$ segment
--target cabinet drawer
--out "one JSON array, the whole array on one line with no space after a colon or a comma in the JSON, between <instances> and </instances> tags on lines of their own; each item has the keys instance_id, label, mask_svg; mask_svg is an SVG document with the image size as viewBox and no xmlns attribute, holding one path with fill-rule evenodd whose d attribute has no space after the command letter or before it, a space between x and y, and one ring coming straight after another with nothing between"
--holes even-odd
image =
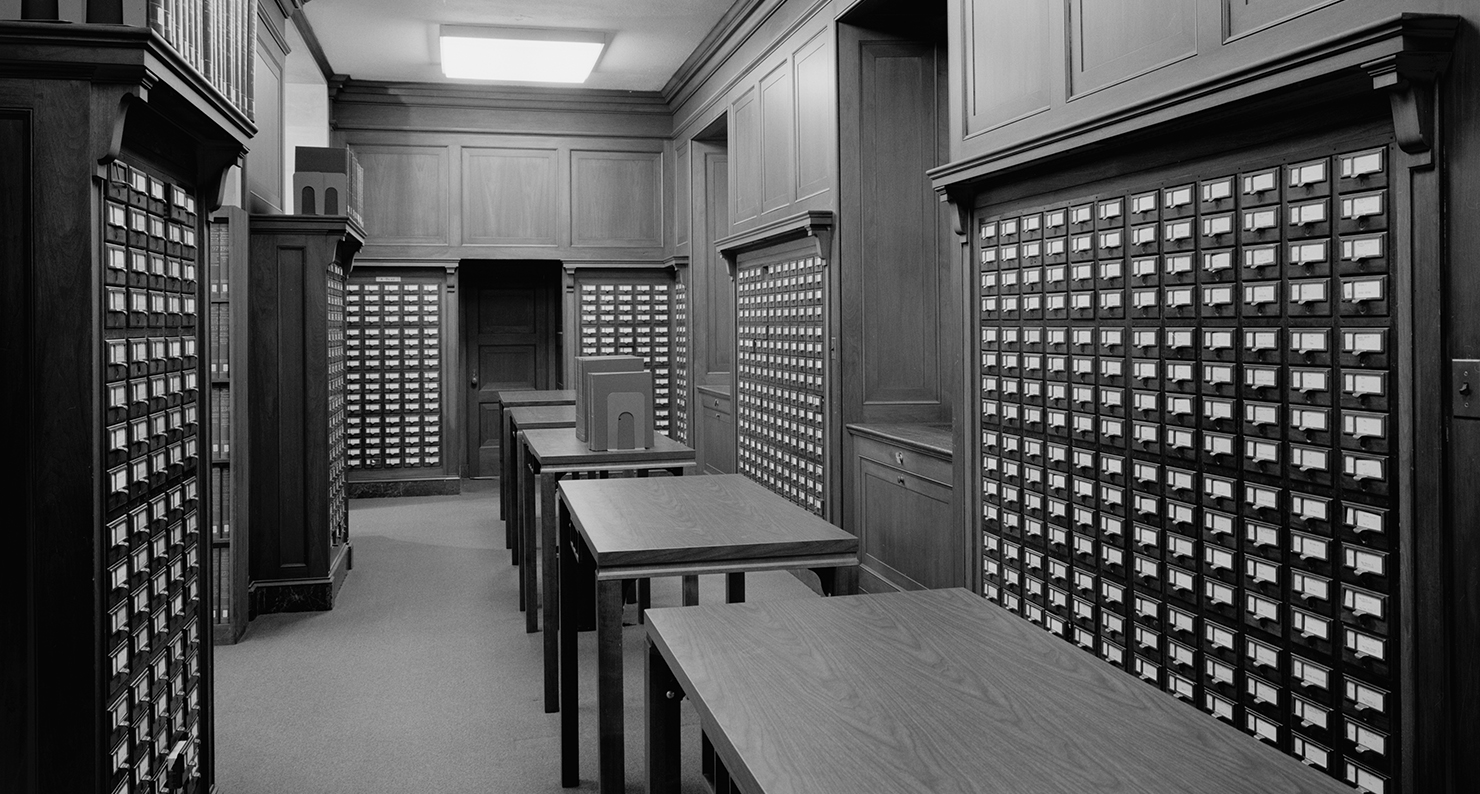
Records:
<instances>
[{"instance_id":1,"label":"cabinet drawer","mask_svg":"<svg viewBox=\"0 0 1480 794\"><path fill-rule=\"evenodd\" d=\"M701 393L700 398L703 409L717 411L727 415L731 413L731 404L729 399Z\"/></svg>"},{"instance_id":2,"label":"cabinet drawer","mask_svg":"<svg viewBox=\"0 0 1480 794\"><path fill-rule=\"evenodd\" d=\"M877 439L855 436L855 452L858 457L878 462L947 485L952 482L952 464L950 460L925 453L916 449L887 443Z\"/></svg>"}]
</instances>

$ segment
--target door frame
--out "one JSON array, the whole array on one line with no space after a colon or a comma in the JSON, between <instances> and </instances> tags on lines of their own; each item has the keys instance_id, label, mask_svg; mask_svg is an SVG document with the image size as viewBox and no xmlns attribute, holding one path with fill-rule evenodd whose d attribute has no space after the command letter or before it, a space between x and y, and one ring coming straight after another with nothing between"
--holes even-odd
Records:
<instances>
[{"instance_id":1,"label":"door frame","mask_svg":"<svg viewBox=\"0 0 1480 794\"><path fill-rule=\"evenodd\" d=\"M478 420L479 402L472 384L472 373L476 365L477 346L472 339L479 290L493 284L500 274L506 276L517 273L520 281L534 282L538 298L542 293L547 313L544 332L539 343L549 357L547 366L537 373L536 388L555 389L564 381L563 326L565 318L563 294L562 263L558 260L462 260L458 266L461 309L458 319L458 374L457 391L462 397L456 430L462 449L463 478L483 480L498 478L500 472L481 472L478 465L479 445L473 441L473 427ZM542 386L537 380L542 378L545 382Z\"/></svg>"}]
</instances>

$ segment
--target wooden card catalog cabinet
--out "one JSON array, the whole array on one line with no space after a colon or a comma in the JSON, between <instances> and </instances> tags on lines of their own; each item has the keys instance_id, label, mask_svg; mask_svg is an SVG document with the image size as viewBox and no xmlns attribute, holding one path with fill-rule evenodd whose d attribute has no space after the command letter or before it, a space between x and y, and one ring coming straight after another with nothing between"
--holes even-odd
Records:
<instances>
[{"instance_id":1,"label":"wooden card catalog cabinet","mask_svg":"<svg viewBox=\"0 0 1480 794\"><path fill-rule=\"evenodd\" d=\"M734 280L737 312L737 340L733 394L737 470L820 517L831 516L829 466L831 423L827 401L830 381L828 330L831 326L828 269L832 248L833 217L829 211L808 211L715 242L728 263Z\"/></svg>"},{"instance_id":2,"label":"wooden card catalog cabinet","mask_svg":"<svg viewBox=\"0 0 1480 794\"><path fill-rule=\"evenodd\" d=\"M668 435L673 433L672 399L673 389L673 272L665 268L643 269L635 268L630 270L582 270L575 273L578 345L574 356L630 355L639 357L653 374L653 425L656 432Z\"/></svg>"},{"instance_id":3,"label":"wooden card catalog cabinet","mask_svg":"<svg viewBox=\"0 0 1480 794\"><path fill-rule=\"evenodd\" d=\"M346 494L346 282L355 254L364 241L363 230L345 217L252 215L251 221L251 271L248 296L249 326L248 370L253 396L249 417L252 604L254 613L332 609L334 597L351 563Z\"/></svg>"},{"instance_id":4,"label":"wooden card catalog cabinet","mask_svg":"<svg viewBox=\"0 0 1480 794\"><path fill-rule=\"evenodd\" d=\"M346 300L346 419L347 465L352 474L392 474L409 477L444 473L443 405L443 279L439 276L382 275L361 271L348 280Z\"/></svg>"},{"instance_id":5,"label":"wooden card catalog cabinet","mask_svg":"<svg viewBox=\"0 0 1480 794\"><path fill-rule=\"evenodd\" d=\"M978 285L982 484L983 594L1048 630L1262 740L1369 791L1395 792L1402 665L1398 656L1400 527L1396 419L1402 400L1393 289L1392 145L1382 138L1261 156L1165 180L1125 181L1085 195L985 209L973 225Z\"/></svg>"}]
</instances>

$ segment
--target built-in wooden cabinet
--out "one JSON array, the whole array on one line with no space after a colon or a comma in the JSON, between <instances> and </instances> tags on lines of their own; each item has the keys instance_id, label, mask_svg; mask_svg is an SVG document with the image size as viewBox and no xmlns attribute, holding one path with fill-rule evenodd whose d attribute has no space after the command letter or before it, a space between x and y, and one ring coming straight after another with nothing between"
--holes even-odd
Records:
<instances>
[{"instance_id":1,"label":"built-in wooden cabinet","mask_svg":"<svg viewBox=\"0 0 1480 794\"><path fill-rule=\"evenodd\" d=\"M870 592L962 586L966 582L962 537L954 522L952 440L949 425L849 425L848 432L852 486L844 514L844 525L858 536L861 550L860 590Z\"/></svg>"},{"instance_id":2,"label":"built-in wooden cabinet","mask_svg":"<svg viewBox=\"0 0 1480 794\"><path fill-rule=\"evenodd\" d=\"M364 237L357 224L342 216L251 216L250 273L248 285L249 337L247 368L252 387L247 439L251 449L249 480L252 613L329 610L352 562L348 525L346 481L345 299L347 278Z\"/></svg>"},{"instance_id":3,"label":"built-in wooden cabinet","mask_svg":"<svg viewBox=\"0 0 1480 794\"><path fill-rule=\"evenodd\" d=\"M699 386L696 390L700 427L697 450L700 457L700 469L706 474L726 474L735 472L736 435L729 386Z\"/></svg>"}]
</instances>

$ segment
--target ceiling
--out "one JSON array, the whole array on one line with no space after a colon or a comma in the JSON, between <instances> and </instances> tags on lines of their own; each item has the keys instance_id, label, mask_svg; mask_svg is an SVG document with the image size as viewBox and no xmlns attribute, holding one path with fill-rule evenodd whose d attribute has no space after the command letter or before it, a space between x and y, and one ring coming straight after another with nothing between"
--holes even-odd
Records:
<instances>
[{"instance_id":1,"label":"ceiling","mask_svg":"<svg viewBox=\"0 0 1480 794\"><path fill-rule=\"evenodd\" d=\"M610 32L608 48L589 79L577 88L646 91L660 91L732 4L733 0L416 0L312 0L299 12L307 16L333 71L359 79L480 85L479 81L446 79L435 59L437 30L439 24L486 25L591 29Z\"/></svg>"}]
</instances>

